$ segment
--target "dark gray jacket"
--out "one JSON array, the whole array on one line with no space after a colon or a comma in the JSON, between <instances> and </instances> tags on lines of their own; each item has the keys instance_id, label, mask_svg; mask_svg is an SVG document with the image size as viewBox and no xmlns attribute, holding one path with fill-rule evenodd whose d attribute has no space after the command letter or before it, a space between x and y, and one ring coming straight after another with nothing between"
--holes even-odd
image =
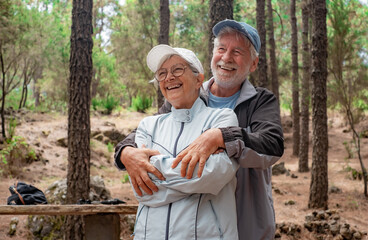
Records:
<instances>
[{"instance_id":1,"label":"dark gray jacket","mask_svg":"<svg viewBox=\"0 0 368 240\"><path fill-rule=\"evenodd\" d=\"M273 93L263 88L254 88L247 79L242 86L240 95L238 99L234 110L238 118L239 123L239 127L233 127L221 128L227 152L229 157L233 157L239 161L240 167L237 173L237 186L236 193L238 220L239 239L243 240L248 239L273 239L275 231L275 219L272 196L271 175L271 167L282 155L284 151L284 142L279 110L278 102ZM118 168L124 169L123 165L120 161L120 156L122 149L126 146L131 146L135 147L134 139L135 130L129 136L117 145L115 151L115 162ZM213 78L205 83L201 92L201 97L207 104L209 93L209 88L213 82ZM171 108L170 103L167 102L160 108L159 113L169 112Z\"/></svg>"}]
</instances>

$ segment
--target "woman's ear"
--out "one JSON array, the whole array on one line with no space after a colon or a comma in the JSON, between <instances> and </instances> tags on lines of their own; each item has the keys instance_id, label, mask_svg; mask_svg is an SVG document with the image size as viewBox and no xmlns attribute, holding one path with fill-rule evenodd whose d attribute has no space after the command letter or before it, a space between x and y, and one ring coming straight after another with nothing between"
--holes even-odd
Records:
<instances>
[{"instance_id":1,"label":"woman's ear","mask_svg":"<svg viewBox=\"0 0 368 240\"><path fill-rule=\"evenodd\" d=\"M199 88L202 86L204 79L204 74L199 73L197 77L197 81Z\"/></svg>"}]
</instances>

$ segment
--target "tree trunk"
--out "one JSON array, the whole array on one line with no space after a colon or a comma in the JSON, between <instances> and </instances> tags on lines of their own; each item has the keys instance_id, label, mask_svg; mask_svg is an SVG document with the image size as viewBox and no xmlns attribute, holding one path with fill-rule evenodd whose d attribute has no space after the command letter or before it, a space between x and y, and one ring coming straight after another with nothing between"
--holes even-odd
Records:
<instances>
[{"instance_id":1,"label":"tree trunk","mask_svg":"<svg viewBox=\"0 0 368 240\"><path fill-rule=\"evenodd\" d=\"M208 69L211 69L211 63L213 48L213 44L214 36L212 32L212 28L219 22L226 19L233 19L233 0L210 0L209 13L209 28L210 32L209 36L208 49L209 53L208 58L208 62L210 65ZM210 73L206 73L209 78L212 74Z\"/></svg>"},{"instance_id":2,"label":"tree trunk","mask_svg":"<svg viewBox=\"0 0 368 240\"><path fill-rule=\"evenodd\" d=\"M275 95L278 100L280 107L279 95L279 91L278 72L277 67L276 50L276 46L274 36L273 15L272 1L268 0L267 2L268 18L268 38L270 47L269 48L270 61L271 73L271 81L272 91Z\"/></svg>"},{"instance_id":3,"label":"tree trunk","mask_svg":"<svg viewBox=\"0 0 368 240\"><path fill-rule=\"evenodd\" d=\"M5 79L6 75L5 72L3 55L2 46L0 41L0 58L2 74L2 96L1 111L2 129L2 136L5 140L6 139L5 124L5 113L4 115L5 107L5 99L6 95L5 90L5 83L6 83Z\"/></svg>"},{"instance_id":4,"label":"tree trunk","mask_svg":"<svg viewBox=\"0 0 368 240\"><path fill-rule=\"evenodd\" d=\"M169 0L160 0L160 29L159 38L158 40L159 44L165 44L169 45L169 35L170 21L170 17ZM164 102L164 98L160 90L160 88L156 89L157 95L157 107L158 111L161 106L162 106Z\"/></svg>"},{"instance_id":5,"label":"tree trunk","mask_svg":"<svg viewBox=\"0 0 368 240\"><path fill-rule=\"evenodd\" d=\"M327 12L325 0L312 0L312 22L313 26L312 37L312 73L311 77L313 82L312 95L312 112L313 134L312 174L311 179L308 208L322 208L327 209L328 205L328 164L327 166L328 154L327 107L326 80L327 80L327 37L326 16Z\"/></svg>"},{"instance_id":6,"label":"tree trunk","mask_svg":"<svg viewBox=\"0 0 368 240\"><path fill-rule=\"evenodd\" d=\"M293 155L297 156L299 155L300 139L300 119L299 96L299 91L298 68L298 48L297 25L297 21L295 13L295 0L291 0L290 5L290 11L291 27L292 31L291 35L291 39L292 45L291 43L292 65L292 104L293 126Z\"/></svg>"},{"instance_id":7,"label":"tree trunk","mask_svg":"<svg viewBox=\"0 0 368 240\"><path fill-rule=\"evenodd\" d=\"M41 79L42 77L43 67L41 66L36 68L33 81L33 95L35 102L35 107L38 107L40 104L40 87L38 85L38 79Z\"/></svg>"},{"instance_id":8,"label":"tree trunk","mask_svg":"<svg viewBox=\"0 0 368 240\"><path fill-rule=\"evenodd\" d=\"M309 84L310 78L310 62L309 43L308 39L309 23L310 5L309 0L305 0L302 4L302 40L303 50L302 54L303 66L303 75L301 93L302 93L301 102L301 135L300 142L299 161L298 172L308 172L309 170L308 162L309 136L309 108L310 88Z\"/></svg>"},{"instance_id":9,"label":"tree trunk","mask_svg":"<svg viewBox=\"0 0 368 240\"><path fill-rule=\"evenodd\" d=\"M25 99L26 90L28 81L28 75L27 73L29 65L27 64L29 64L26 59L25 61L24 59L23 79L22 90L21 97L18 108L21 109L23 105L24 105L26 100Z\"/></svg>"},{"instance_id":10,"label":"tree trunk","mask_svg":"<svg viewBox=\"0 0 368 240\"><path fill-rule=\"evenodd\" d=\"M93 0L74 0L72 14L71 41L70 68L69 91L68 135L68 161L67 184L67 203L74 204L80 199L88 199L89 195L90 155L90 89L92 77L92 51L93 45L92 34L93 30L92 25L92 14ZM66 239L75 239L77 240L85 238L83 217L79 216L68 216L66 219Z\"/></svg>"},{"instance_id":11,"label":"tree trunk","mask_svg":"<svg viewBox=\"0 0 368 240\"><path fill-rule=\"evenodd\" d=\"M260 37L261 44L261 48L259 53L258 74L258 86L266 88L268 88L267 66L266 47L266 37L265 16L265 0L257 0L256 14L257 26L258 33Z\"/></svg>"}]
</instances>

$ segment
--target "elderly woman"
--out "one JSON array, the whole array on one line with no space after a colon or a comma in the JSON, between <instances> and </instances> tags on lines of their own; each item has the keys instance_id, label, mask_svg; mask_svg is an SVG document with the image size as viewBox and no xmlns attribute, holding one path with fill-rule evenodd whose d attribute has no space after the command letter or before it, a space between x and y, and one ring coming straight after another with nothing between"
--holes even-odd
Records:
<instances>
[{"instance_id":1,"label":"elderly woman","mask_svg":"<svg viewBox=\"0 0 368 240\"><path fill-rule=\"evenodd\" d=\"M145 147L160 151L160 155L151 156L150 161L165 177L164 181L158 179L153 175L149 175L160 190L151 195L136 196L139 203L134 234L136 239L227 239L234 240L238 239L235 197L236 179L235 175L239 165L227 156L225 152L211 155L205 166L201 177L197 176L198 169L194 170L196 174L191 180L181 177L180 166L172 169L172 163L176 156L202 133L211 128L216 128L239 125L236 116L231 109L215 109L207 107L199 97L199 93L204 78L202 65L196 56L192 51L181 48L173 48L167 45L158 45L149 52L147 58L147 64L151 71L155 73L155 78L158 82L161 91L165 98L172 106L172 112L165 114L147 117L140 122L136 132L135 141L138 147Z\"/></svg>"}]
</instances>

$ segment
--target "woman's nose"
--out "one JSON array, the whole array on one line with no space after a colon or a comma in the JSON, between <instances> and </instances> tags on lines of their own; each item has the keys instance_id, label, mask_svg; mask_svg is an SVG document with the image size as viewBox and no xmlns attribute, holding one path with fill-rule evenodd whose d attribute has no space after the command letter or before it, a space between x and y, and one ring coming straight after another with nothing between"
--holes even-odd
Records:
<instances>
[{"instance_id":1,"label":"woman's nose","mask_svg":"<svg viewBox=\"0 0 368 240\"><path fill-rule=\"evenodd\" d=\"M175 76L169 71L167 74L166 79L165 77L165 81L171 81L175 79Z\"/></svg>"}]
</instances>

